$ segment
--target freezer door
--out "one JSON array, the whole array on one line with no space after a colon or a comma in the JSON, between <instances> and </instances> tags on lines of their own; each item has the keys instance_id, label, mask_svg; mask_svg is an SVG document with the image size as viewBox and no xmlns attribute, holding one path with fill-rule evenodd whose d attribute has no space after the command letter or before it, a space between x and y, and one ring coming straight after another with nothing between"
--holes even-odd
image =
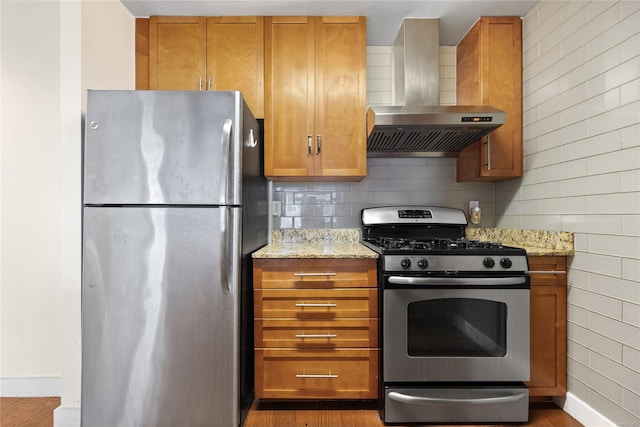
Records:
<instances>
[{"instance_id":1,"label":"freezer door","mask_svg":"<svg viewBox=\"0 0 640 427\"><path fill-rule=\"evenodd\" d=\"M243 100L240 92L152 91L110 91L90 90L88 94L88 103L85 124L84 155L84 204L174 204L239 205L242 197L241 178L243 131Z\"/></svg>"},{"instance_id":2,"label":"freezer door","mask_svg":"<svg viewBox=\"0 0 640 427\"><path fill-rule=\"evenodd\" d=\"M239 300L240 296L238 256L241 208L133 208L89 207L84 209L82 308L82 388L81 416L83 427L111 426L168 427L182 426L235 427L239 425Z\"/></svg>"}]
</instances>

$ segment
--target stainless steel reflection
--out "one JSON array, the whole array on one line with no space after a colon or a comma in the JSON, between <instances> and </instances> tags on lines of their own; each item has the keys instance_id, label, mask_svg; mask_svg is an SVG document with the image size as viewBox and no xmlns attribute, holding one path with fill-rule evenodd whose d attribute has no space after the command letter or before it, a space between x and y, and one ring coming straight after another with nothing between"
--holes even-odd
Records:
<instances>
[{"instance_id":1,"label":"stainless steel reflection","mask_svg":"<svg viewBox=\"0 0 640 427\"><path fill-rule=\"evenodd\" d=\"M244 113L242 99L237 92L197 93L186 91L90 91L87 120L94 125L86 130L87 142L84 161L84 204L195 204L240 205L242 198L241 174L237 171L242 161L243 135L236 135L236 141L229 146L230 120L234 119L235 132L242 133L242 117ZM258 131L257 122L253 127Z\"/></svg>"},{"instance_id":2,"label":"stainless steel reflection","mask_svg":"<svg viewBox=\"0 0 640 427\"><path fill-rule=\"evenodd\" d=\"M383 377L385 382L398 382L411 380L412 382L455 381L525 381L529 379L529 289L385 289L383 296L383 312L385 320L383 327ZM484 317L482 310L465 311L461 308L458 317L465 327L456 326L463 340L474 341L479 347L495 345L493 338L477 332L487 325L493 328L503 328L506 332L505 340L509 349L500 355L486 356L455 354L456 347L451 348L450 353L439 356L435 353L416 357L410 356L411 327L408 314L410 304L418 302L447 300L458 301L469 301L474 308L483 306L479 302L490 304L503 303L507 311L503 326L490 312ZM424 322L416 329L426 338L445 337L446 331L441 324ZM457 313L451 313L452 318ZM474 320L464 320L470 317Z\"/></svg>"},{"instance_id":3,"label":"stainless steel reflection","mask_svg":"<svg viewBox=\"0 0 640 427\"><path fill-rule=\"evenodd\" d=\"M234 372L238 372L239 323L238 288L231 286L229 293L220 292L220 285L236 274L221 264L219 237L222 227L234 228L240 220L240 208L158 208L152 209L87 207L84 214L85 247L83 281L83 425L110 425L114 426L237 425L237 419L232 421L229 412L220 409L237 407L238 382L233 380ZM228 223L221 223L221 218L229 218Z\"/></svg>"},{"instance_id":4,"label":"stainless steel reflection","mask_svg":"<svg viewBox=\"0 0 640 427\"><path fill-rule=\"evenodd\" d=\"M82 397L81 420L82 427L117 426L166 427L180 426L239 427L253 398L252 314L250 254L268 242L267 183L263 175L263 148L258 138L261 129L238 92L154 91L89 91L83 167L82 366Z\"/></svg>"},{"instance_id":5,"label":"stainless steel reflection","mask_svg":"<svg viewBox=\"0 0 640 427\"><path fill-rule=\"evenodd\" d=\"M367 156L372 157L448 157L457 156L459 151L505 123L506 112L487 106L439 106L439 19L408 18L404 19L393 47L395 86L395 104L391 106L370 106L367 112Z\"/></svg>"},{"instance_id":6,"label":"stainless steel reflection","mask_svg":"<svg viewBox=\"0 0 640 427\"><path fill-rule=\"evenodd\" d=\"M526 422L528 418L529 390L525 387L490 388L472 387L431 388L425 387L417 388L387 387L384 395L385 405L385 422L389 423L432 422L452 422L465 423L502 422Z\"/></svg>"}]
</instances>

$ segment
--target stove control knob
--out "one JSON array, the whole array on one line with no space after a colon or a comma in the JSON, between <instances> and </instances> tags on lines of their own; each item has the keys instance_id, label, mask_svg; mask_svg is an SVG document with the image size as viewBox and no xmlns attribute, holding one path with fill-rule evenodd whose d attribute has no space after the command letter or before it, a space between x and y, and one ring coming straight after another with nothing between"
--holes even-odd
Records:
<instances>
[{"instance_id":1,"label":"stove control knob","mask_svg":"<svg viewBox=\"0 0 640 427\"><path fill-rule=\"evenodd\" d=\"M418 261L418 267L422 269L426 269L428 265L428 261L425 259L423 258Z\"/></svg>"},{"instance_id":2,"label":"stove control knob","mask_svg":"<svg viewBox=\"0 0 640 427\"><path fill-rule=\"evenodd\" d=\"M405 269L410 267L411 265L411 260L407 258L403 258L400 263L401 267L405 268Z\"/></svg>"},{"instance_id":3,"label":"stove control knob","mask_svg":"<svg viewBox=\"0 0 640 427\"><path fill-rule=\"evenodd\" d=\"M495 266L495 262L493 258L489 257L485 257L483 261L483 265L487 268L492 268Z\"/></svg>"},{"instance_id":4,"label":"stove control knob","mask_svg":"<svg viewBox=\"0 0 640 427\"><path fill-rule=\"evenodd\" d=\"M502 258L500 262L500 264L503 268L507 269L511 267L512 266L512 262L510 258Z\"/></svg>"}]
</instances>

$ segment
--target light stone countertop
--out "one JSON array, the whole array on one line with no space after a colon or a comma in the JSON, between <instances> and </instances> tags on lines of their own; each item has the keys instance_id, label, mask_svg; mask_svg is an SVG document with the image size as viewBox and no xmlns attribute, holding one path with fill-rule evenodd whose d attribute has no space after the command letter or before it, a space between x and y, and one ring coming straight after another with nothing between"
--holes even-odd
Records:
<instances>
[{"instance_id":1,"label":"light stone countertop","mask_svg":"<svg viewBox=\"0 0 640 427\"><path fill-rule=\"evenodd\" d=\"M499 242L504 245L522 248L526 250L528 256L570 256L574 255L574 234L570 232L559 232L539 230L510 229L506 228L472 228L466 227L466 239L473 240Z\"/></svg>"},{"instance_id":2,"label":"light stone countertop","mask_svg":"<svg viewBox=\"0 0 640 427\"><path fill-rule=\"evenodd\" d=\"M271 243L252 254L252 258L378 258L378 254L360 243L360 229L312 229L288 230L273 230Z\"/></svg>"},{"instance_id":3,"label":"light stone countertop","mask_svg":"<svg viewBox=\"0 0 640 427\"><path fill-rule=\"evenodd\" d=\"M252 258L378 258L378 254L360 243L360 229L284 229L272 231L272 242L268 245L253 253ZM572 256L574 252L574 233L548 231L499 228L478 228L466 227L466 238L472 240L499 242L506 246L519 247L525 249L530 256Z\"/></svg>"}]
</instances>

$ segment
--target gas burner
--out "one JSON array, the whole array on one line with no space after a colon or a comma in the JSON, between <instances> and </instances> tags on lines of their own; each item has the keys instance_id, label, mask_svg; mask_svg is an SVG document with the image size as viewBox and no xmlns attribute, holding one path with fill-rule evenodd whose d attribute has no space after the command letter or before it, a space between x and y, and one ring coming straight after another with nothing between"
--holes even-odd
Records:
<instances>
[{"instance_id":1,"label":"gas burner","mask_svg":"<svg viewBox=\"0 0 640 427\"><path fill-rule=\"evenodd\" d=\"M503 247L500 243L490 242L485 242L474 240L470 240L463 238L454 239L444 238L436 238L428 240L419 240L403 238L389 237L380 237L373 243L381 248L388 251L399 250L405 250L426 251L439 249L443 250L452 249L499 249Z\"/></svg>"}]
</instances>

